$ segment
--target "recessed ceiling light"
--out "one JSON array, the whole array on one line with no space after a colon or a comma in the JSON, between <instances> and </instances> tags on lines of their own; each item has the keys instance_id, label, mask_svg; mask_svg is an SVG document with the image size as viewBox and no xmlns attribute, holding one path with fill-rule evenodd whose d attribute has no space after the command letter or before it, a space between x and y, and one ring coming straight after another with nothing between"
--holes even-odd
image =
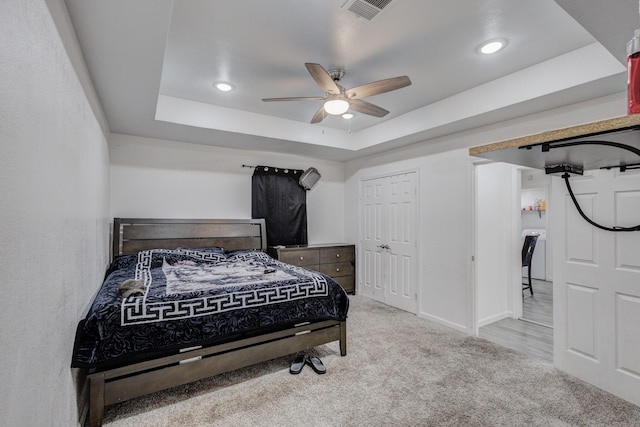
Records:
<instances>
[{"instance_id":1,"label":"recessed ceiling light","mask_svg":"<svg viewBox=\"0 0 640 427\"><path fill-rule=\"evenodd\" d=\"M234 86L231 84L227 82L223 82L222 81L214 83L214 87L221 91L226 92L230 91L234 89Z\"/></svg>"},{"instance_id":2,"label":"recessed ceiling light","mask_svg":"<svg viewBox=\"0 0 640 427\"><path fill-rule=\"evenodd\" d=\"M483 43L479 48L479 51L484 54L492 54L497 52L505 47L507 43L506 39L494 39Z\"/></svg>"}]
</instances>

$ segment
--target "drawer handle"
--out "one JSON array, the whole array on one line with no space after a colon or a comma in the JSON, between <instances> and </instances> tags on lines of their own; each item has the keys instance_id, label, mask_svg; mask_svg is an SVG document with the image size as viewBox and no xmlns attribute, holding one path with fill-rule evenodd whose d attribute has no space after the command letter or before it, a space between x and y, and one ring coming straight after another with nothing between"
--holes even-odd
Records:
<instances>
[{"instance_id":1,"label":"drawer handle","mask_svg":"<svg viewBox=\"0 0 640 427\"><path fill-rule=\"evenodd\" d=\"M337 255L336 253L336 257L339 258L340 256L339 252Z\"/></svg>"},{"instance_id":2,"label":"drawer handle","mask_svg":"<svg viewBox=\"0 0 640 427\"><path fill-rule=\"evenodd\" d=\"M336 272L340 272L340 268L336 268Z\"/></svg>"},{"instance_id":3,"label":"drawer handle","mask_svg":"<svg viewBox=\"0 0 640 427\"><path fill-rule=\"evenodd\" d=\"M302 256L300 256L300 260L304 260L304 257Z\"/></svg>"}]
</instances>

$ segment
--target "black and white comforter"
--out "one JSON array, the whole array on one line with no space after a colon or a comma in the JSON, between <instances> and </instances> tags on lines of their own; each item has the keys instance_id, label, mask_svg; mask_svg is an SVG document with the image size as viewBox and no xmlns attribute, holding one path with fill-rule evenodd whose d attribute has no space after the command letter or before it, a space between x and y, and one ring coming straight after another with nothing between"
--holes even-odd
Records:
<instances>
[{"instance_id":1,"label":"black and white comforter","mask_svg":"<svg viewBox=\"0 0 640 427\"><path fill-rule=\"evenodd\" d=\"M241 337L248 333L270 330L300 322L322 320L345 320L348 308L348 297L340 286L328 276L280 262L260 251L242 251L226 254L219 248L204 249L150 250L118 258L109 267L105 280L85 319L78 325L72 367L106 367L129 362L149 354L171 351L195 345L203 345ZM142 280L145 285L144 295L122 298L117 291L118 285L128 279Z\"/></svg>"}]
</instances>

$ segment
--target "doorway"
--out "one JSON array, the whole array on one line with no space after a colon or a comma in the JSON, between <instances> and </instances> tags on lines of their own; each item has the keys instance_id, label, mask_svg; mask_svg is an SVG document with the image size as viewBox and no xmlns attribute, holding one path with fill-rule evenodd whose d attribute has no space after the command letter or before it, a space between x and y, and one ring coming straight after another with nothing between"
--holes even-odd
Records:
<instances>
[{"instance_id":1,"label":"doorway","mask_svg":"<svg viewBox=\"0 0 640 427\"><path fill-rule=\"evenodd\" d=\"M518 351L536 356L551 362L553 357L553 331L546 326L522 320L525 310L531 318L531 303L540 300L545 292L536 293L536 288L545 282L534 281L534 297L523 297L522 285L523 271L521 267L522 225L529 222L523 221L521 189L529 187L537 181L528 177L520 167L501 163L477 163L474 168L474 208L475 246L476 259L475 266L475 306L476 334L481 337ZM538 212L528 214L543 215Z\"/></svg>"},{"instance_id":2,"label":"doorway","mask_svg":"<svg viewBox=\"0 0 640 427\"><path fill-rule=\"evenodd\" d=\"M521 220L522 240L527 235L537 235L537 241L534 249L531 268L532 286L533 292L525 291L523 297L523 311L521 319L527 321L551 328L553 328L553 293L552 282L553 278L551 238L549 231L549 213L551 206L549 202L550 196L551 177L540 170L530 169L521 169L520 197L521 203ZM523 269L524 282L528 282L527 269Z\"/></svg>"}]
</instances>

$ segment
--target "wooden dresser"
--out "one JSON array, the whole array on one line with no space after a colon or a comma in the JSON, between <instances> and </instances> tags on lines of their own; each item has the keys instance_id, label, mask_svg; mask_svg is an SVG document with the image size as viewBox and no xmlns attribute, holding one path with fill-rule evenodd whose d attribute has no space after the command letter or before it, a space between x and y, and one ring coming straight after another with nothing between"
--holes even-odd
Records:
<instances>
[{"instance_id":1,"label":"wooden dresser","mask_svg":"<svg viewBox=\"0 0 640 427\"><path fill-rule=\"evenodd\" d=\"M316 244L313 245L277 246L268 248L269 255L281 261L298 266L318 271L331 277L342 286L347 293L355 293L355 245L351 244Z\"/></svg>"}]
</instances>

